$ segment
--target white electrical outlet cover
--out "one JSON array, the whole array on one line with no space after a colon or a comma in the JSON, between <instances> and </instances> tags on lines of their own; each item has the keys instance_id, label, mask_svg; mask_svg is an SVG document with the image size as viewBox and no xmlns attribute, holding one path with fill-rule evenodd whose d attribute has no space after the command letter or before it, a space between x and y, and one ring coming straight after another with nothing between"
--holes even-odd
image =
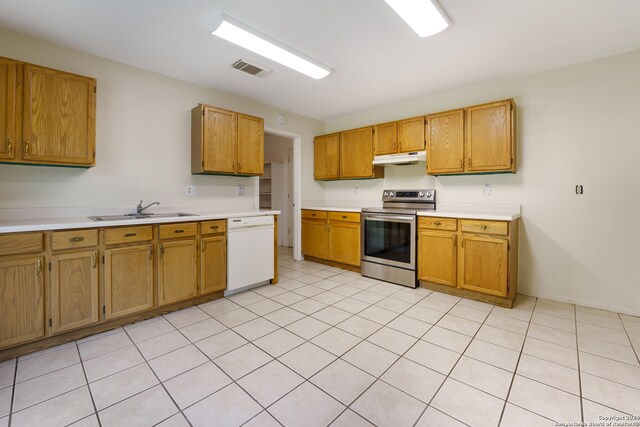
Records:
<instances>
[{"instance_id":1,"label":"white electrical outlet cover","mask_svg":"<svg viewBox=\"0 0 640 427\"><path fill-rule=\"evenodd\" d=\"M486 184L485 186L484 184L483 191L485 196L490 196L492 192L492 185L490 184Z\"/></svg>"}]
</instances>

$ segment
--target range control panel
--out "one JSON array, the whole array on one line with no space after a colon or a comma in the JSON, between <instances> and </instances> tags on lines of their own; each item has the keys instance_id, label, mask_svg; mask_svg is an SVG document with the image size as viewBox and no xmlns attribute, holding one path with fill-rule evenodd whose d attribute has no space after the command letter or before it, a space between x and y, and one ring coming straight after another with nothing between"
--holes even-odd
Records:
<instances>
[{"instance_id":1,"label":"range control panel","mask_svg":"<svg viewBox=\"0 0 640 427\"><path fill-rule=\"evenodd\" d=\"M420 190L383 190L383 202L428 202L435 201L435 189L424 189Z\"/></svg>"}]
</instances>

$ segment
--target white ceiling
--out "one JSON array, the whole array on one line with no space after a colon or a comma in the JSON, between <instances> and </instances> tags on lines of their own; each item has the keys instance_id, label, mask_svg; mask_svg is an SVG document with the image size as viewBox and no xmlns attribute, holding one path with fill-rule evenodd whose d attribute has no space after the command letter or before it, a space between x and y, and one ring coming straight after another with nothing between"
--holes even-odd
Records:
<instances>
[{"instance_id":1,"label":"white ceiling","mask_svg":"<svg viewBox=\"0 0 640 427\"><path fill-rule=\"evenodd\" d=\"M640 0L439 0L453 23L448 29L432 37L421 39L381 0L38 0L0 0L0 27L201 85L245 96L289 111L324 120L464 87L554 68L640 48ZM210 25L217 13L222 11L332 67L335 71L324 80L314 80L210 35ZM230 68L230 64L241 57L272 69L273 73L264 78L254 77Z\"/></svg>"}]
</instances>

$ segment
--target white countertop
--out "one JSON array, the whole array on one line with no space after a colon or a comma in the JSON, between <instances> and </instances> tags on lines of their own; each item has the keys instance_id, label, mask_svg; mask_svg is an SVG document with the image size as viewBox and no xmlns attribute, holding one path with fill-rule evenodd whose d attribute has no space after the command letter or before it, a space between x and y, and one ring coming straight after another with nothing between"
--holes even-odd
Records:
<instances>
[{"instance_id":1,"label":"white countertop","mask_svg":"<svg viewBox=\"0 0 640 427\"><path fill-rule=\"evenodd\" d=\"M358 213L361 212L361 208L357 207L345 207L325 206L314 206L310 207L304 207L301 209L308 210L317 210L326 211L347 212L354 212Z\"/></svg>"},{"instance_id":2,"label":"white countertop","mask_svg":"<svg viewBox=\"0 0 640 427\"><path fill-rule=\"evenodd\" d=\"M94 221L86 217L22 219L18 219L0 220L0 233L54 230L86 228L96 228L120 226L154 224L188 222L222 219L252 216L271 215L281 214L278 210L260 210L258 211L229 211L201 212L193 216L169 217L122 220L104 221Z\"/></svg>"},{"instance_id":3,"label":"white countertop","mask_svg":"<svg viewBox=\"0 0 640 427\"><path fill-rule=\"evenodd\" d=\"M424 211L418 212L418 216L443 217L452 218L507 221L511 221L521 217L521 205L500 205L464 204L442 203L437 205L436 210Z\"/></svg>"}]
</instances>

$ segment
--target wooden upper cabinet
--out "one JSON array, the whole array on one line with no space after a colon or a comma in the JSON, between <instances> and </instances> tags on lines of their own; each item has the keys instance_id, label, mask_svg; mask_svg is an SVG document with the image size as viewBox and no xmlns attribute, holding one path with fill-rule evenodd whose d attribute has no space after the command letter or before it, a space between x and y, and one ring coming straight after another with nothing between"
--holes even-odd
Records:
<instances>
[{"instance_id":1,"label":"wooden upper cabinet","mask_svg":"<svg viewBox=\"0 0 640 427\"><path fill-rule=\"evenodd\" d=\"M398 152L402 153L407 152L420 151L425 149L425 133L424 124L425 120L423 116L399 121L398 124Z\"/></svg>"},{"instance_id":2,"label":"wooden upper cabinet","mask_svg":"<svg viewBox=\"0 0 640 427\"><path fill-rule=\"evenodd\" d=\"M462 173L464 170L464 109L430 115L427 118L426 130L427 136L427 171L429 174Z\"/></svg>"},{"instance_id":3,"label":"wooden upper cabinet","mask_svg":"<svg viewBox=\"0 0 640 427\"><path fill-rule=\"evenodd\" d=\"M392 122L390 123L380 124L375 126L374 143L374 155L383 155L396 153L398 149L398 122Z\"/></svg>"},{"instance_id":4,"label":"wooden upper cabinet","mask_svg":"<svg viewBox=\"0 0 640 427\"><path fill-rule=\"evenodd\" d=\"M44 314L44 302L43 257L27 257L0 259L0 348L7 347L30 341L44 336L45 327Z\"/></svg>"},{"instance_id":5,"label":"wooden upper cabinet","mask_svg":"<svg viewBox=\"0 0 640 427\"><path fill-rule=\"evenodd\" d=\"M237 154L238 162L237 173L245 175L264 175L264 119L238 113L237 118Z\"/></svg>"},{"instance_id":6,"label":"wooden upper cabinet","mask_svg":"<svg viewBox=\"0 0 640 427\"><path fill-rule=\"evenodd\" d=\"M467 170L471 172L498 171L508 171L515 172L514 104L512 100L502 101L466 108L466 144Z\"/></svg>"},{"instance_id":7,"label":"wooden upper cabinet","mask_svg":"<svg viewBox=\"0 0 640 427\"><path fill-rule=\"evenodd\" d=\"M22 157L25 162L64 164L87 166L95 166L95 98L96 80L86 77L32 65L24 64L23 128Z\"/></svg>"},{"instance_id":8,"label":"wooden upper cabinet","mask_svg":"<svg viewBox=\"0 0 640 427\"><path fill-rule=\"evenodd\" d=\"M317 180L339 179L339 157L340 135L336 133L336 134L325 135L314 138L314 178Z\"/></svg>"},{"instance_id":9,"label":"wooden upper cabinet","mask_svg":"<svg viewBox=\"0 0 640 427\"><path fill-rule=\"evenodd\" d=\"M17 78L16 73L17 65L16 61L0 57L0 160L10 160L15 158L15 148L16 140L15 136L16 114L16 94Z\"/></svg>"},{"instance_id":10,"label":"wooden upper cabinet","mask_svg":"<svg viewBox=\"0 0 640 427\"><path fill-rule=\"evenodd\" d=\"M246 115L208 105L201 104L192 109L192 173L197 174L207 173L218 174L258 175L264 174L264 119Z\"/></svg>"},{"instance_id":11,"label":"wooden upper cabinet","mask_svg":"<svg viewBox=\"0 0 640 427\"><path fill-rule=\"evenodd\" d=\"M340 133L340 178L371 178L374 174L374 169L372 164L373 158L373 127L366 127Z\"/></svg>"}]
</instances>

